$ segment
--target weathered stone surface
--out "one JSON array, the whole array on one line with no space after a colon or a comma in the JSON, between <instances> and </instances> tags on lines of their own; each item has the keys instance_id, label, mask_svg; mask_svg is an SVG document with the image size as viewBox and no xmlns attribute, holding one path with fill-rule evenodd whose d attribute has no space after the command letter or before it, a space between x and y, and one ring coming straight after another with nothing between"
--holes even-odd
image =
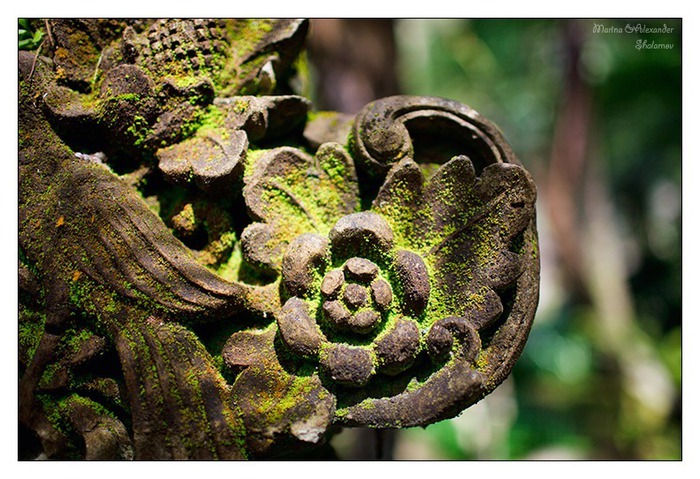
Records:
<instances>
[{"instance_id":1,"label":"weathered stone surface","mask_svg":"<svg viewBox=\"0 0 700 479\"><path fill-rule=\"evenodd\" d=\"M387 309L390 305L393 299L393 294L390 285L385 280L381 279L377 279L371 283L371 289L372 297L375 303L379 309L383 311Z\"/></svg>"},{"instance_id":2,"label":"weathered stone surface","mask_svg":"<svg viewBox=\"0 0 700 479\"><path fill-rule=\"evenodd\" d=\"M85 446L85 460L128 460L134 458L133 446L126 429L123 423L116 419L103 414L98 413L99 405L91 400L83 398L76 398L68 402L68 415L71 422L82 436Z\"/></svg>"},{"instance_id":3,"label":"weathered stone surface","mask_svg":"<svg viewBox=\"0 0 700 479\"><path fill-rule=\"evenodd\" d=\"M348 278L365 283L368 283L375 278L379 270L376 264L364 258L353 257L348 260L345 265L345 271Z\"/></svg>"},{"instance_id":4,"label":"weathered stone surface","mask_svg":"<svg viewBox=\"0 0 700 479\"><path fill-rule=\"evenodd\" d=\"M269 224L254 222L245 228L241 236L241 246L244 259L250 264L263 271L274 271L278 262L273 259L282 256L281 248L272 249L265 247L273 236L272 228Z\"/></svg>"},{"instance_id":5,"label":"weathered stone surface","mask_svg":"<svg viewBox=\"0 0 700 479\"><path fill-rule=\"evenodd\" d=\"M294 133L302 128L311 105L310 101L302 97L291 95L257 97L253 96L244 96L221 98L214 99L213 103L221 111L224 116L223 124L226 130L242 130L246 132L249 141L254 142L274 140Z\"/></svg>"},{"instance_id":6,"label":"weathered stone surface","mask_svg":"<svg viewBox=\"0 0 700 479\"><path fill-rule=\"evenodd\" d=\"M282 266L283 284L290 295L297 296L303 296L308 293L315 280L315 269L328 262L328 240L323 236L312 234L304 234L295 239L288 247L282 262Z\"/></svg>"},{"instance_id":7,"label":"weathered stone surface","mask_svg":"<svg viewBox=\"0 0 700 479\"><path fill-rule=\"evenodd\" d=\"M373 330L381 318L380 314L376 311L368 309L364 309L355 313L348 321L348 326L351 331L361 334L366 334Z\"/></svg>"},{"instance_id":8,"label":"weathered stone surface","mask_svg":"<svg viewBox=\"0 0 700 479\"><path fill-rule=\"evenodd\" d=\"M351 314L340 301L335 300L331 301L327 301L323 303L323 312L325 316L337 329L342 330L347 329L348 320L350 320Z\"/></svg>"},{"instance_id":9,"label":"weathered stone surface","mask_svg":"<svg viewBox=\"0 0 700 479\"><path fill-rule=\"evenodd\" d=\"M47 19L55 47L53 51L53 59L56 69L63 72L65 83L79 91L86 90L94 77L97 67L102 66L100 59L100 54L112 42L119 39L121 32L127 28L143 30L151 21L134 19Z\"/></svg>"},{"instance_id":10,"label":"weathered stone surface","mask_svg":"<svg viewBox=\"0 0 700 479\"><path fill-rule=\"evenodd\" d=\"M152 80L143 69L135 65L127 64L119 65L107 72L100 88L100 95L104 97L132 94L142 96L149 96L153 95L154 84Z\"/></svg>"},{"instance_id":11,"label":"weathered stone surface","mask_svg":"<svg viewBox=\"0 0 700 479\"><path fill-rule=\"evenodd\" d=\"M299 298L293 297L285 303L278 318L278 323L281 335L287 346L295 353L305 356L312 356L318 354L323 340L318 327L309 315L308 306Z\"/></svg>"},{"instance_id":12,"label":"weathered stone surface","mask_svg":"<svg viewBox=\"0 0 700 479\"><path fill-rule=\"evenodd\" d=\"M420 314L427 306L430 295L430 280L426 266L420 256L415 253L405 250L401 250L397 252L395 260L395 267L397 274L400 279L403 291L404 307L407 314Z\"/></svg>"},{"instance_id":13,"label":"weathered stone surface","mask_svg":"<svg viewBox=\"0 0 700 479\"><path fill-rule=\"evenodd\" d=\"M493 390L510 372L525 343L537 303L539 266L535 222L536 187L495 126L465 105L438 98L394 97L373 102L358 114L347 136L348 117L311 114L310 101L288 93L289 68L309 24L298 20L165 20L115 22L52 20L57 40L43 47L54 63L21 51L19 56L20 78L19 238L20 248L20 422L38 437L50 458L139 459L220 459L263 458L321 444L332 425L386 427L422 426L454 416Z\"/></svg>"},{"instance_id":14,"label":"weathered stone surface","mask_svg":"<svg viewBox=\"0 0 700 479\"><path fill-rule=\"evenodd\" d=\"M361 387L368 381L372 374L374 369L372 357L370 352L362 348L352 347L342 344L334 344L329 349L326 356L321 361L321 365L332 380L342 385L357 387Z\"/></svg>"},{"instance_id":15,"label":"weathered stone surface","mask_svg":"<svg viewBox=\"0 0 700 479\"><path fill-rule=\"evenodd\" d=\"M218 134L208 134L192 138L158 151L159 167L166 179L176 184L187 185L191 180L204 191L209 193L222 194L230 192L235 182L240 176L243 170L248 146L248 139L243 131L233 131L225 138Z\"/></svg>"},{"instance_id":16,"label":"weathered stone surface","mask_svg":"<svg viewBox=\"0 0 700 479\"><path fill-rule=\"evenodd\" d=\"M391 375L400 373L411 366L418 353L420 345L420 333L418 327L415 322L403 319L399 319L393 328L381 339L376 344L375 351L379 364L380 371Z\"/></svg>"},{"instance_id":17,"label":"weathered stone surface","mask_svg":"<svg viewBox=\"0 0 700 479\"><path fill-rule=\"evenodd\" d=\"M356 210L359 203L358 190L353 163L347 152L338 145L329 143L322 146L313 157L290 147L275 148L266 152L257 159L244 179L243 194L250 217L270 225L273 233L271 240L265 246L272 249L285 246L301 234L329 229L341 217Z\"/></svg>"},{"instance_id":18,"label":"weathered stone surface","mask_svg":"<svg viewBox=\"0 0 700 479\"><path fill-rule=\"evenodd\" d=\"M517 162L511 149L496 126L492 124L468 106L451 100L434 97L397 96L386 98L370 103L358 114L353 129L353 149L361 164L368 172L375 175L384 174L396 163L406 157L423 160L428 163L443 163L460 154L467 155L477 165L479 170L492 163ZM442 135L443 141L435 145L425 144L418 145L419 150L413 145L408 125L412 131L424 138L449 131L453 145ZM445 157L445 151L451 152Z\"/></svg>"},{"instance_id":19,"label":"weathered stone surface","mask_svg":"<svg viewBox=\"0 0 700 479\"><path fill-rule=\"evenodd\" d=\"M335 411L335 398L323 386L318 376L298 376L288 372L278 361L275 343L276 327L262 332L252 331L242 331L234 334L225 345L223 352L224 360L238 370L243 369L230 390L242 413L246 431L246 448L254 457L261 458L277 457L323 443L333 420Z\"/></svg>"},{"instance_id":20,"label":"weathered stone surface","mask_svg":"<svg viewBox=\"0 0 700 479\"><path fill-rule=\"evenodd\" d=\"M478 353L481 347L481 341L475 329L466 318L451 316L436 321L432 326L427 338L427 345L429 353L436 358L448 354L456 339L460 347L457 353L462 359L469 363L475 360ZM452 336L452 340L448 340L446 333Z\"/></svg>"},{"instance_id":21,"label":"weathered stone surface","mask_svg":"<svg viewBox=\"0 0 700 479\"><path fill-rule=\"evenodd\" d=\"M442 358L451 352L454 342L453 336L447 328L441 324L437 323L431 327L426 338L426 345L428 353L434 358Z\"/></svg>"},{"instance_id":22,"label":"weathered stone surface","mask_svg":"<svg viewBox=\"0 0 700 479\"><path fill-rule=\"evenodd\" d=\"M341 218L330 231L329 238L333 247L340 251L351 251L351 250L387 252L393 247L393 234L391 228L381 216L370 212L363 212L350 214Z\"/></svg>"},{"instance_id":23,"label":"weathered stone surface","mask_svg":"<svg viewBox=\"0 0 700 479\"><path fill-rule=\"evenodd\" d=\"M368 303L369 297L366 287L353 283L347 285L343 294L344 303L348 306L349 309L353 311L365 306Z\"/></svg>"},{"instance_id":24,"label":"weathered stone surface","mask_svg":"<svg viewBox=\"0 0 700 479\"><path fill-rule=\"evenodd\" d=\"M343 271L339 269L328 272L325 276L321 284L321 293L326 297L332 299L336 298L345 282L345 277Z\"/></svg>"},{"instance_id":25,"label":"weathered stone surface","mask_svg":"<svg viewBox=\"0 0 700 479\"><path fill-rule=\"evenodd\" d=\"M242 86L215 74L233 47L225 22L193 20L136 23L131 21L49 20L54 39L43 46L54 61L19 52L20 79L20 242L24 267L41 272L40 301L24 308L22 324L31 325L30 314L46 315L25 351L20 387L20 419L24 427L38 435L49 458L128 459L242 459L249 453L242 441L245 432L239 409L230 402L230 389L199 338L188 328L208 322L208 327L236 315L250 298L264 297L248 285L229 282L197 262L195 252L182 244L154 211L167 215L172 200L157 171L147 169L155 152L187 139L191 142L179 147L200 187L212 193L219 179L228 194L244 164L227 161L246 152L247 142L234 155L226 141L245 138L244 130L222 134L218 124L208 132L221 144L213 150L199 140L206 136L202 120L217 120L212 103L215 95L226 89L233 93ZM286 22L278 28L273 20L255 32L265 49L262 65L254 44L235 42L241 70L254 77L269 63L280 86L286 75L276 70L298 53L305 22ZM332 417L334 399L318 387L318 404L326 404L324 414L290 417L279 432L313 444L320 441ZM60 393L44 405L36 399L40 384L56 387ZM125 386L119 396L101 394L99 385L116 379ZM144 182L123 180L111 171L130 174L145 166ZM100 403L88 405L76 392L82 383ZM271 114L274 129L282 130L292 116ZM105 153L99 162L93 154L76 155L70 148ZM77 327L105 335L73 337ZM126 431L114 417L127 417L130 431ZM108 414L90 418L91 411L108 410ZM56 429L58 423L65 425L67 435ZM152 195L148 208L141 195ZM81 381L72 380L79 367ZM80 319L67 329L69 318ZM54 424L46 416L54 410Z\"/></svg>"},{"instance_id":26,"label":"weathered stone surface","mask_svg":"<svg viewBox=\"0 0 700 479\"><path fill-rule=\"evenodd\" d=\"M410 158L405 158L393 166L389 171L374 200L372 210L386 217L391 217L403 212L413 218L401 228L414 232L412 237L421 237L431 226L424 215L414 215L414 212L421 211L424 201L424 179L423 174L418 164ZM400 230L395 232L400 233Z\"/></svg>"},{"instance_id":27,"label":"weathered stone surface","mask_svg":"<svg viewBox=\"0 0 700 479\"><path fill-rule=\"evenodd\" d=\"M346 143L354 121L354 116L352 115L333 112L321 112L310 121L307 124L304 130L304 138L310 145L312 149L316 149L321 145L328 142L332 142L342 144Z\"/></svg>"}]
</instances>

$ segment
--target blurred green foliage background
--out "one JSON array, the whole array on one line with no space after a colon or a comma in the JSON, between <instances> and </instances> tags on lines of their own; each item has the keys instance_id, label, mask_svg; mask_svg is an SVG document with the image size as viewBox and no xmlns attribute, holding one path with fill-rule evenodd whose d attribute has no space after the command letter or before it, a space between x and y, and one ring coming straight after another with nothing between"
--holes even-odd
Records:
<instances>
[{"instance_id":1,"label":"blurred green foliage background","mask_svg":"<svg viewBox=\"0 0 700 479\"><path fill-rule=\"evenodd\" d=\"M456 418L421 429L400 430L389 438L384 455L396 459L679 459L681 455L681 92L682 29L681 20L520 20L407 19L374 23L379 30L392 29L394 44L385 50L384 76L396 79L375 96L397 93L448 97L466 103L499 125L521 160L538 184L538 222L542 260L541 300L529 341L510 378L488 397ZM333 440L337 456L352 459L362 431L347 430ZM358 56L366 63L357 67L367 72L377 49L365 47ZM327 30L338 36L339 26L314 22L317 39ZM319 49L311 38L310 60L318 66ZM362 20L345 21L345 28L367 29ZM342 92L343 81L336 81L335 97L353 96ZM368 101L360 97L347 110ZM322 92L315 102L325 104ZM640 27L660 30L641 32Z\"/></svg>"}]
</instances>

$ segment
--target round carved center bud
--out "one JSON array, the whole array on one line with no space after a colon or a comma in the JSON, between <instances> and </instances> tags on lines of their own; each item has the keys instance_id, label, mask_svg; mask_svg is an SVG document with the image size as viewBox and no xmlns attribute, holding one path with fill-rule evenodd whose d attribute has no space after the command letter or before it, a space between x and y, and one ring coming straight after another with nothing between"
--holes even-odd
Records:
<instances>
[{"instance_id":1,"label":"round carved center bud","mask_svg":"<svg viewBox=\"0 0 700 479\"><path fill-rule=\"evenodd\" d=\"M372 331L382 319L382 313L387 311L393 299L392 289L388 282L379 276L379 268L375 263L363 258L353 257L346 262L341 269L332 270L326 273L321 284L321 293L325 300L323 304L323 311L326 318L333 327L340 331L348 331L360 334L366 334Z\"/></svg>"},{"instance_id":2,"label":"round carved center bud","mask_svg":"<svg viewBox=\"0 0 700 479\"><path fill-rule=\"evenodd\" d=\"M369 296L366 288L359 284L351 283L346 286L343 296L344 301L347 307L352 310L356 310L368 304Z\"/></svg>"},{"instance_id":3,"label":"round carved center bud","mask_svg":"<svg viewBox=\"0 0 700 479\"><path fill-rule=\"evenodd\" d=\"M377 276L379 269L377 265L370 261L363 258L353 257L346 262L345 267L345 274L350 278L364 283L368 283Z\"/></svg>"},{"instance_id":4,"label":"round carved center bud","mask_svg":"<svg viewBox=\"0 0 700 479\"><path fill-rule=\"evenodd\" d=\"M321 285L321 293L326 297L335 298L340 291L345 281L344 273L340 270L333 270L328 273L324 278Z\"/></svg>"}]
</instances>

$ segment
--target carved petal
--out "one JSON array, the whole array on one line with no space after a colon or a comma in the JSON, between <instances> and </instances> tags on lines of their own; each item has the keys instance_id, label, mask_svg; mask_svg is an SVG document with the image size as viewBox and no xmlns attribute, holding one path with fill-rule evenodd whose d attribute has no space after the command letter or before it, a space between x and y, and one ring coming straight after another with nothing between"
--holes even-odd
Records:
<instances>
[{"instance_id":1,"label":"carved petal","mask_svg":"<svg viewBox=\"0 0 700 479\"><path fill-rule=\"evenodd\" d=\"M273 236L266 246L274 250L281 245L285 245L300 234L312 232L325 235L336 221L344 215L354 212L358 205L358 185L352 160L342 147L336 144L329 143L321 146L314 158L296 149L284 147L271 150L256 160L250 169L251 173L245 177L244 197L251 216L270 225L273 231Z\"/></svg>"},{"instance_id":2,"label":"carved petal","mask_svg":"<svg viewBox=\"0 0 700 479\"><path fill-rule=\"evenodd\" d=\"M392 230L386 221L379 215L369 212L361 212L345 216L338 221L330 232L329 236L334 252L343 255L354 255L354 253L368 253L367 256L371 257L373 253L386 253L393 247L394 241Z\"/></svg>"},{"instance_id":3,"label":"carved petal","mask_svg":"<svg viewBox=\"0 0 700 479\"><path fill-rule=\"evenodd\" d=\"M372 355L368 350L357 347L353 347L340 343L333 343L327 352L325 357L322 358L321 364L328 375L337 383L349 386L360 387L367 383L374 373L374 368Z\"/></svg>"},{"instance_id":4,"label":"carved petal","mask_svg":"<svg viewBox=\"0 0 700 479\"><path fill-rule=\"evenodd\" d=\"M293 297L286 302L277 318L278 325L282 338L288 347L295 353L304 356L315 356L319 351L321 346L325 339L321 333L317 325L309 315L308 307L303 300Z\"/></svg>"},{"instance_id":5,"label":"carved petal","mask_svg":"<svg viewBox=\"0 0 700 479\"><path fill-rule=\"evenodd\" d=\"M466 156L457 156L442 166L438 170L428 182L426 200L433 212L434 228L439 231L461 222L468 213L469 199L472 195L471 189L476 181L476 176L473 164Z\"/></svg>"},{"instance_id":6,"label":"carved petal","mask_svg":"<svg viewBox=\"0 0 700 479\"><path fill-rule=\"evenodd\" d=\"M279 444L285 444L284 452L288 452L296 446L302 447L321 443L333 419L335 408L335 398L323 386L317 376L298 376L290 373L279 364L275 348L276 327L272 326L264 332L236 332L227 342L222 353L226 364L235 369L244 368L235 381L231 391L232 397L241 410L246 430L246 442L249 450L255 458L273 457L279 450Z\"/></svg>"},{"instance_id":7,"label":"carved petal","mask_svg":"<svg viewBox=\"0 0 700 479\"><path fill-rule=\"evenodd\" d=\"M273 271L279 266L282 255L281 248L272 249L266 246L273 236L274 232L271 226L265 223L255 222L246 227L241 235L241 247L243 256L246 262L264 271Z\"/></svg>"},{"instance_id":8,"label":"carved petal","mask_svg":"<svg viewBox=\"0 0 700 479\"><path fill-rule=\"evenodd\" d=\"M331 299L335 299L339 293L345 281L345 277L343 271L338 269L339 270L333 270L327 273L324 278L321 284L321 292L323 296Z\"/></svg>"},{"instance_id":9,"label":"carved petal","mask_svg":"<svg viewBox=\"0 0 700 479\"><path fill-rule=\"evenodd\" d=\"M381 311L385 311L390 305L393 299L393 295L391 287L389 283L384 280L380 278L372 282L371 287L371 291L372 297L376 305Z\"/></svg>"},{"instance_id":10,"label":"carved petal","mask_svg":"<svg viewBox=\"0 0 700 479\"><path fill-rule=\"evenodd\" d=\"M424 183L424 178L419 166L411 158L405 158L393 166L389 172L372 205L372 211L381 214L390 225L395 235L398 243L410 244L415 248L424 242L424 237L431 224L426 224L427 216L419 213L424 207L425 202L423 197Z\"/></svg>"},{"instance_id":11,"label":"carved petal","mask_svg":"<svg viewBox=\"0 0 700 479\"><path fill-rule=\"evenodd\" d=\"M533 220L536 194L534 183L527 172L517 165L501 163L487 166L480 177L475 178L465 159L457 158L442 167L428 186L427 193L433 216L440 227L436 227L436 233L431 240L429 252L425 256L435 272L434 282L437 292L427 310L435 310L442 315L472 316L471 312L476 308L493 313L480 313L480 319L474 323L481 327L491 322L496 311L503 308L493 290L501 291L514 283L524 270L523 255L517 252L518 245L513 242ZM461 184L455 179L450 181L449 171L455 172L462 171L462 178L466 177L466 184Z\"/></svg>"},{"instance_id":12,"label":"carved petal","mask_svg":"<svg viewBox=\"0 0 700 479\"><path fill-rule=\"evenodd\" d=\"M314 282L324 271L326 265L330 262L328 240L323 236L312 234L304 234L294 239L289 245L282 260L282 270L283 284L290 295L302 297L309 292Z\"/></svg>"},{"instance_id":13,"label":"carved petal","mask_svg":"<svg viewBox=\"0 0 700 479\"><path fill-rule=\"evenodd\" d=\"M361 334L366 334L372 331L380 321L381 317L379 313L371 309L362 309L354 314L348 321L348 325L351 331Z\"/></svg>"},{"instance_id":14,"label":"carved petal","mask_svg":"<svg viewBox=\"0 0 700 479\"><path fill-rule=\"evenodd\" d=\"M346 276L351 279L365 283L370 282L378 273L378 266L365 258L353 257L346 262L345 266Z\"/></svg>"},{"instance_id":15,"label":"carved petal","mask_svg":"<svg viewBox=\"0 0 700 479\"><path fill-rule=\"evenodd\" d=\"M420 333L415 322L407 319L399 319L392 330L376 342L375 350L380 366L379 371L387 374L396 374L410 367L418 353L420 344Z\"/></svg>"},{"instance_id":16,"label":"carved petal","mask_svg":"<svg viewBox=\"0 0 700 479\"><path fill-rule=\"evenodd\" d=\"M395 267L403 292L403 303L406 314L417 316L424 310L428 303L430 295L430 278L425 264L420 256L415 253L405 250L401 250L397 252L395 260Z\"/></svg>"},{"instance_id":17,"label":"carved petal","mask_svg":"<svg viewBox=\"0 0 700 479\"><path fill-rule=\"evenodd\" d=\"M219 193L225 193L229 191L243 170L248 142L245 132L234 129L225 139L222 135L212 133L194 137L158 151L159 167L167 179L177 184L186 184L192 179L203 191Z\"/></svg>"}]
</instances>

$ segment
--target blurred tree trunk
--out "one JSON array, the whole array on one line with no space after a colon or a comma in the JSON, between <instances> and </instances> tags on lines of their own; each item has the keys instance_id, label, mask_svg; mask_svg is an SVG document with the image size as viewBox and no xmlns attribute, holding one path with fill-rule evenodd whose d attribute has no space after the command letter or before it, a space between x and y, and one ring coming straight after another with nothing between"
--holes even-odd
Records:
<instances>
[{"instance_id":1,"label":"blurred tree trunk","mask_svg":"<svg viewBox=\"0 0 700 479\"><path fill-rule=\"evenodd\" d=\"M589 296L588 287L584 278L580 224L581 216L580 202L582 193L584 171L589 145L591 106L591 93L580 72L580 57L585 38L582 26L575 22L566 22L564 30L564 46L568 67L564 79L565 83L560 108L555 125L549 173L545 187L549 212L563 274L569 290L573 291L578 300L586 303Z\"/></svg>"},{"instance_id":2,"label":"blurred tree trunk","mask_svg":"<svg viewBox=\"0 0 700 479\"><path fill-rule=\"evenodd\" d=\"M645 435L657 434L671 411L672 388L669 375L662 365L658 354L636 320L635 307L625 260L625 248L615 206L605 177L601 146L597 133L592 91L580 72L580 57L586 37L582 22L570 21L565 24L564 42L569 64L561 106L555 126L549 176L544 187L555 240L564 276L578 304L593 310L589 329L595 344L600 347L607 372L605 383L593 388L592 394L607 400L600 402L595 428L591 433L598 441L606 458L641 457Z\"/></svg>"},{"instance_id":3,"label":"blurred tree trunk","mask_svg":"<svg viewBox=\"0 0 700 479\"><path fill-rule=\"evenodd\" d=\"M314 102L319 110L334 110L340 112L353 114L358 112L364 105L376 99L397 94L399 89L396 73L396 52L393 19L316 19L311 21L311 31L307 42L309 57L314 73L317 97Z\"/></svg>"}]
</instances>

